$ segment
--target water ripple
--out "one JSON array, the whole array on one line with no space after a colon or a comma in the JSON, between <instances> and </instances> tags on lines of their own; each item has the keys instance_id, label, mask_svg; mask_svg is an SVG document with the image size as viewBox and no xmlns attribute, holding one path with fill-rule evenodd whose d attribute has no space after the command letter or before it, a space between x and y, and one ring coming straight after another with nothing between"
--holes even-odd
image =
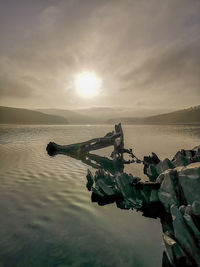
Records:
<instances>
[{"instance_id":1,"label":"water ripple","mask_svg":"<svg viewBox=\"0 0 200 267\"><path fill-rule=\"evenodd\" d=\"M0 127L0 200L1 222L0 233L1 237L0 248L0 266L110 266L160 266L162 255L161 227L159 221L146 219L138 213L117 209L114 204L102 207L98 207L96 203L91 203L90 195L85 186L86 180L85 175L88 167L80 161L61 155L51 158L46 153L46 145L50 140L62 144L78 142L102 135L113 128L108 126L4 126ZM172 127L169 131L169 127L127 126L124 130L127 148L134 145L135 152L140 158L154 150L162 158L172 155L180 148L190 148L199 144L199 128ZM133 165L126 167L128 172L141 176L142 170ZM100 151L101 156L106 154Z\"/></svg>"}]
</instances>

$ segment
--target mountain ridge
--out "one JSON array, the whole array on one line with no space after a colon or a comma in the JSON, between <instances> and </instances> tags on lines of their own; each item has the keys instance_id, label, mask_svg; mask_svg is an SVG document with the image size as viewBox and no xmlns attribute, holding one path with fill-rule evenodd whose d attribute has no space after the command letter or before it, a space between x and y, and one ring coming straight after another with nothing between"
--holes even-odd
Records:
<instances>
[{"instance_id":1,"label":"mountain ridge","mask_svg":"<svg viewBox=\"0 0 200 267\"><path fill-rule=\"evenodd\" d=\"M14 108L2 106L0 106L0 124L50 124L48 125L55 124L68 124L68 121L64 118L59 116L53 115L49 115L38 111L34 111L29 109L19 108Z\"/></svg>"},{"instance_id":2,"label":"mountain ridge","mask_svg":"<svg viewBox=\"0 0 200 267\"><path fill-rule=\"evenodd\" d=\"M53 115L61 116L67 119L70 124L93 124L98 123L98 119L91 117L87 115L82 114L79 112L74 111L76 110L60 109L36 109L39 111L46 114Z\"/></svg>"},{"instance_id":3,"label":"mountain ridge","mask_svg":"<svg viewBox=\"0 0 200 267\"><path fill-rule=\"evenodd\" d=\"M185 109L177 110L177 111L160 114L152 116L144 117L145 118L129 117L123 117L119 118L120 121L129 124L141 123L146 124L189 124L196 123L200 124L200 105L192 107ZM107 121L110 123L116 122L116 119L111 119Z\"/></svg>"},{"instance_id":4,"label":"mountain ridge","mask_svg":"<svg viewBox=\"0 0 200 267\"><path fill-rule=\"evenodd\" d=\"M127 124L196 124L200 124L200 105L193 107L166 113L145 117L120 116L120 110L109 108L106 109L102 108L93 108L73 110L61 109L41 109L33 110L21 108L16 108L6 107L0 106L0 123L29 124L76 124L74 125L83 124L105 124L116 123L121 122ZM123 111L121 115L124 115Z\"/></svg>"}]
</instances>

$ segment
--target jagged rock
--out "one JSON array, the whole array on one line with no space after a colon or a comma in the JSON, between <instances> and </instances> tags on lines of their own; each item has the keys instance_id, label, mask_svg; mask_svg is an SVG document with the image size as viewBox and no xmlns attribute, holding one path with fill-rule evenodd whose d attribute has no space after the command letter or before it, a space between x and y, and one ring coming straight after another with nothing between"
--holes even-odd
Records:
<instances>
[{"instance_id":1,"label":"jagged rock","mask_svg":"<svg viewBox=\"0 0 200 267\"><path fill-rule=\"evenodd\" d=\"M198 163L193 163L189 165L186 167L179 168L178 173L178 178L181 190L183 191L184 197L187 203L191 205L192 205L194 201L200 201L200 163L196 162Z\"/></svg>"},{"instance_id":2,"label":"jagged rock","mask_svg":"<svg viewBox=\"0 0 200 267\"><path fill-rule=\"evenodd\" d=\"M150 202L158 202L159 200L158 194L158 190L154 189L151 191L150 198Z\"/></svg>"},{"instance_id":3,"label":"jagged rock","mask_svg":"<svg viewBox=\"0 0 200 267\"><path fill-rule=\"evenodd\" d=\"M176 171L172 170L168 170L161 174L165 176L164 177L159 190L158 191L158 195L159 199L162 203L165 208L166 211L169 212L170 212L170 208L172 204L178 205L178 200L176 195L175 188L174 188L172 180L175 175Z\"/></svg>"},{"instance_id":4,"label":"jagged rock","mask_svg":"<svg viewBox=\"0 0 200 267\"><path fill-rule=\"evenodd\" d=\"M144 174L146 174L149 178L150 181L154 182L158 176L159 174L156 168L157 165L159 164L160 160L157 155L156 155L153 151L151 156L144 156L143 160L144 168Z\"/></svg>"},{"instance_id":5,"label":"jagged rock","mask_svg":"<svg viewBox=\"0 0 200 267\"><path fill-rule=\"evenodd\" d=\"M186 214L182 217L184 217L184 219L190 230L193 234L194 238L196 241L198 246L200 246L200 232L198 228L196 226L192 218L189 214Z\"/></svg>"},{"instance_id":6,"label":"jagged rock","mask_svg":"<svg viewBox=\"0 0 200 267\"><path fill-rule=\"evenodd\" d=\"M125 203L126 208L130 208L133 207L137 209L141 208L142 204L142 201L140 197L139 199L139 194L138 194L136 189L133 186L134 179L130 176L124 173L122 174L118 174L116 177L116 182L118 187L124 198L126 205Z\"/></svg>"},{"instance_id":7,"label":"jagged rock","mask_svg":"<svg viewBox=\"0 0 200 267\"><path fill-rule=\"evenodd\" d=\"M192 213L197 216L200 216L200 201L195 200L192 204Z\"/></svg>"},{"instance_id":8,"label":"jagged rock","mask_svg":"<svg viewBox=\"0 0 200 267\"><path fill-rule=\"evenodd\" d=\"M185 266L184 263L188 263L186 264L192 266L192 262L190 263L187 258L187 256L184 252L183 250L177 242L166 233L163 233L163 238L164 244L166 248L166 252L169 260L171 264L171 265L176 266Z\"/></svg>"},{"instance_id":9,"label":"jagged rock","mask_svg":"<svg viewBox=\"0 0 200 267\"><path fill-rule=\"evenodd\" d=\"M173 204L171 207L170 211L172 215L173 225L175 237L178 242L181 246L186 252L189 257L191 262L194 261L194 263L197 265L195 266L200 266L200 251L197 247L193 236L188 232L187 225L186 225L183 217L177 206Z\"/></svg>"},{"instance_id":10,"label":"jagged rock","mask_svg":"<svg viewBox=\"0 0 200 267\"><path fill-rule=\"evenodd\" d=\"M174 167L174 166L171 161L167 158L164 160L159 162L156 166L157 173L160 174L166 170L171 169L175 168Z\"/></svg>"},{"instance_id":11,"label":"jagged rock","mask_svg":"<svg viewBox=\"0 0 200 267\"><path fill-rule=\"evenodd\" d=\"M103 198L104 196L104 194L99 191L96 187L92 187L92 192L99 196Z\"/></svg>"},{"instance_id":12,"label":"jagged rock","mask_svg":"<svg viewBox=\"0 0 200 267\"><path fill-rule=\"evenodd\" d=\"M197 146L192 149L195 153L195 155L193 157L193 161L198 162L200 161L200 146Z\"/></svg>"},{"instance_id":13,"label":"jagged rock","mask_svg":"<svg viewBox=\"0 0 200 267\"><path fill-rule=\"evenodd\" d=\"M182 151L178 151L174 157L172 161L174 165L174 166L178 167L179 166L185 166L189 163L187 157L186 159L186 154L184 150L180 150Z\"/></svg>"},{"instance_id":14,"label":"jagged rock","mask_svg":"<svg viewBox=\"0 0 200 267\"><path fill-rule=\"evenodd\" d=\"M86 176L87 180L87 182L86 187L87 187L90 192L91 190L91 189L94 183L94 179L92 174L90 170L88 168L88 172Z\"/></svg>"},{"instance_id":15,"label":"jagged rock","mask_svg":"<svg viewBox=\"0 0 200 267\"><path fill-rule=\"evenodd\" d=\"M115 193L112 188L107 185L102 179L98 179L96 183L97 189L98 187L100 191L103 192L104 195L111 196L115 194Z\"/></svg>"},{"instance_id":16,"label":"jagged rock","mask_svg":"<svg viewBox=\"0 0 200 267\"><path fill-rule=\"evenodd\" d=\"M162 173L157 177L156 182L160 184L162 183L165 177L165 173L166 172Z\"/></svg>"}]
</instances>

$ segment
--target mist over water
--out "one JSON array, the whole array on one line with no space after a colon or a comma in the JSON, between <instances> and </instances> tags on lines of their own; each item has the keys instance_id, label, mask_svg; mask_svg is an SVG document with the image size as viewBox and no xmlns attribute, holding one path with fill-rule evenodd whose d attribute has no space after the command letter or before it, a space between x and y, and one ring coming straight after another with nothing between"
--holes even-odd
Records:
<instances>
[{"instance_id":1,"label":"mist over water","mask_svg":"<svg viewBox=\"0 0 200 267\"><path fill-rule=\"evenodd\" d=\"M1 241L0 246L0 266L149 266L161 266L163 248L160 221L143 217L141 213L133 211L120 210L113 204L101 207L91 202L90 195L85 186L88 166L77 160L63 155L58 155L52 158L47 155L46 146L49 141L53 141L59 144L69 144L103 136L109 131L113 130L113 125L95 126L16 126L1 125L0 130L0 211L1 215L0 230ZM154 151L162 160L166 157L171 159L176 152L181 149L190 149L200 144L200 126L169 126L131 125L123 126L126 148L134 148L134 152L140 159ZM141 165L133 164L125 167L126 172L144 178ZM110 156L112 148L108 148L95 153L105 156Z\"/></svg>"}]
</instances>

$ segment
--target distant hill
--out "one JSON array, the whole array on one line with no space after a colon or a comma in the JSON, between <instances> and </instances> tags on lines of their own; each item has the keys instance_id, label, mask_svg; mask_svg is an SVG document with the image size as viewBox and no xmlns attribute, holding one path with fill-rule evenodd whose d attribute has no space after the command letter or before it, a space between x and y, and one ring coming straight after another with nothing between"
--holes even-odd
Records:
<instances>
[{"instance_id":1,"label":"distant hill","mask_svg":"<svg viewBox=\"0 0 200 267\"><path fill-rule=\"evenodd\" d=\"M144 123L144 118L128 117L120 117L118 118L114 118L107 120L107 123L111 124L115 123L119 123L120 122L124 124L139 124Z\"/></svg>"},{"instance_id":2,"label":"distant hill","mask_svg":"<svg viewBox=\"0 0 200 267\"><path fill-rule=\"evenodd\" d=\"M190 108L168 113L142 118L127 117L123 117L116 119L116 118L108 120L109 123L122 122L122 123L131 124L139 123L144 124L185 124L200 123L200 106L197 106Z\"/></svg>"},{"instance_id":3,"label":"distant hill","mask_svg":"<svg viewBox=\"0 0 200 267\"><path fill-rule=\"evenodd\" d=\"M0 106L0 123L3 124L68 124L68 123L67 119L59 116L53 115L48 115L41 112L29 110L28 109L14 108Z\"/></svg>"},{"instance_id":4,"label":"distant hill","mask_svg":"<svg viewBox=\"0 0 200 267\"><path fill-rule=\"evenodd\" d=\"M133 110L129 108L130 109L117 107L90 107L92 108L77 109L76 112L85 116L89 116L93 118L98 118L98 121L103 123L107 122L108 119L112 118L116 118L128 116L132 116L130 115L133 114Z\"/></svg>"},{"instance_id":5,"label":"distant hill","mask_svg":"<svg viewBox=\"0 0 200 267\"><path fill-rule=\"evenodd\" d=\"M188 124L193 123L200 123L200 106L195 106L197 107L194 107L177 111L154 116L144 118L144 122L153 123L165 124L172 123L184 123Z\"/></svg>"},{"instance_id":6,"label":"distant hill","mask_svg":"<svg viewBox=\"0 0 200 267\"><path fill-rule=\"evenodd\" d=\"M101 124L112 123L122 121L125 123L129 124L136 123L141 123L141 114L138 110L138 109L127 107L93 107L89 108L86 108L70 110L66 109L38 109L40 112L52 115L56 115L61 116L67 119L70 124ZM145 114L152 114L152 115L156 114L154 110L145 110ZM132 114L137 114L134 116L140 116L140 117L136 118L131 118Z\"/></svg>"},{"instance_id":7,"label":"distant hill","mask_svg":"<svg viewBox=\"0 0 200 267\"><path fill-rule=\"evenodd\" d=\"M98 118L92 117L91 117L88 115L81 114L81 112L72 110L58 109L38 109L38 111L39 111L46 114L53 115L61 116L67 119L70 124L92 124L99 123L100 120Z\"/></svg>"},{"instance_id":8,"label":"distant hill","mask_svg":"<svg viewBox=\"0 0 200 267\"><path fill-rule=\"evenodd\" d=\"M80 124L93 124L116 123L121 122L125 124L192 124L196 123L200 124L200 106L195 107L168 113L140 118L130 116L129 113L131 110L112 108L106 108L102 107L74 110L50 109L41 109L36 111L25 109L5 107L0 107L0 122L5 124L9 123L18 124Z\"/></svg>"},{"instance_id":9,"label":"distant hill","mask_svg":"<svg viewBox=\"0 0 200 267\"><path fill-rule=\"evenodd\" d=\"M107 123L107 121L111 118L117 118L117 119L121 116L128 116L132 114L132 109L121 108L105 107L92 107L90 108L86 108L73 110L57 109L39 109L37 110L47 114L49 114L58 115L67 118L70 124L102 124Z\"/></svg>"}]
</instances>

